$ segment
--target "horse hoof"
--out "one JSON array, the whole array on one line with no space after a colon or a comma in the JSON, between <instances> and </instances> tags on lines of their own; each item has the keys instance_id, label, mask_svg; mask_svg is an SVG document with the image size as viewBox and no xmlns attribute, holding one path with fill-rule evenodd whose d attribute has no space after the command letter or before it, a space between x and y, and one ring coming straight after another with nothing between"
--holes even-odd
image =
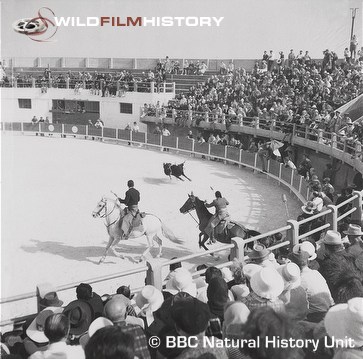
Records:
<instances>
[{"instance_id":1,"label":"horse hoof","mask_svg":"<svg viewBox=\"0 0 363 359\"><path fill-rule=\"evenodd\" d=\"M106 257L107 256L102 256L98 263L99 264L103 263Z\"/></svg>"}]
</instances>

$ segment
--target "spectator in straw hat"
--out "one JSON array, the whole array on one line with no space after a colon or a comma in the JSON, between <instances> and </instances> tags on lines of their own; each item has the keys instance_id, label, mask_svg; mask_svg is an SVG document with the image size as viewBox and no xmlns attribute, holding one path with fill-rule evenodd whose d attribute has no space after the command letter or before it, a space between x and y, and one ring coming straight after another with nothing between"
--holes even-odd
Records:
<instances>
[{"instance_id":1,"label":"spectator in straw hat","mask_svg":"<svg viewBox=\"0 0 363 359\"><path fill-rule=\"evenodd\" d=\"M126 322L127 310L127 305L125 301L120 296L122 295L115 295L105 304L104 311L104 316L113 322L114 325L119 327L122 332L132 335L134 337L135 349L135 355L140 358L150 358L150 353L148 348L147 341L145 333L142 328L138 325L132 324ZM138 301L141 306L143 307L142 303L147 303L143 295ZM146 286L145 288L150 286Z\"/></svg>"},{"instance_id":2,"label":"spectator in straw hat","mask_svg":"<svg viewBox=\"0 0 363 359\"><path fill-rule=\"evenodd\" d=\"M308 265L309 254L302 250L297 253L291 253L288 257L291 261L299 266L301 273L301 285L307 293L309 305L309 311L307 317L308 320L312 322L317 322L321 321L330 306L334 304L334 302L329 288L325 279L318 271L310 269Z\"/></svg>"},{"instance_id":3,"label":"spectator in straw hat","mask_svg":"<svg viewBox=\"0 0 363 359\"><path fill-rule=\"evenodd\" d=\"M340 340L343 345L338 344L335 350L335 354L333 359L340 359L344 358L355 359L362 358L363 338L363 297L359 298L355 298L351 299L346 303L336 305L330 308L324 319L324 324L326 331L333 341L338 341ZM350 341L346 342L348 338Z\"/></svg>"},{"instance_id":4,"label":"spectator in straw hat","mask_svg":"<svg viewBox=\"0 0 363 359\"><path fill-rule=\"evenodd\" d=\"M98 317L90 324L88 332L81 337L80 340L80 344L84 349L86 345L90 339L98 330L107 326L113 326L113 322L107 318L102 317Z\"/></svg>"},{"instance_id":5,"label":"spectator in straw hat","mask_svg":"<svg viewBox=\"0 0 363 359\"><path fill-rule=\"evenodd\" d=\"M308 262L308 266L310 269L314 269L319 270L319 264L316 259L317 258L316 249L316 245L314 241L312 240L307 240L303 242L298 244L296 244L293 248L293 253L299 253L300 251L304 251L308 253L309 255Z\"/></svg>"},{"instance_id":6,"label":"spectator in straw hat","mask_svg":"<svg viewBox=\"0 0 363 359\"><path fill-rule=\"evenodd\" d=\"M166 284L166 290L170 292L170 293L174 295L179 292L186 292L192 296L195 297L197 296L197 290L196 285L193 281L192 275L191 274L187 269L183 268L178 268L174 270L174 275L169 280Z\"/></svg>"},{"instance_id":7,"label":"spectator in straw hat","mask_svg":"<svg viewBox=\"0 0 363 359\"><path fill-rule=\"evenodd\" d=\"M211 314L208 305L193 297L189 297L175 303L172 308L172 317L175 322L175 327L179 336L191 337L190 340L192 347L184 349L181 354L177 356L178 359L197 358L204 354L212 354L219 359L227 359L227 355L225 349L223 348L205 346L203 339L206 334L206 332Z\"/></svg>"},{"instance_id":8,"label":"spectator in straw hat","mask_svg":"<svg viewBox=\"0 0 363 359\"><path fill-rule=\"evenodd\" d=\"M242 302L251 310L261 307L266 306L272 307L275 311L280 312L285 312L285 306L281 299L278 298L283 291L284 287L284 283L281 276L276 269L272 268L267 268L265 267L253 274L250 281L250 285L252 290L248 296L242 299Z\"/></svg>"},{"instance_id":9,"label":"spectator in straw hat","mask_svg":"<svg viewBox=\"0 0 363 359\"><path fill-rule=\"evenodd\" d=\"M287 263L277 268L284 281L284 289L279 298L285 303L286 311L291 317L297 320L303 320L306 318L308 311L308 301L307 294L305 290L301 285L301 276L300 269L297 264L293 263Z\"/></svg>"},{"instance_id":10,"label":"spectator in straw hat","mask_svg":"<svg viewBox=\"0 0 363 359\"><path fill-rule=\"evenodd\" d=\"M49 346L47 350L37 352L31 355L29 359L44 359L53 358L76 359L82 359L85 357L84 352L82 347L78 345L67 345L66 341L67 341L70 330L70 324L69 319L66 315L59 313L50 315L45 321L44 326L44 334L49 341Z\"/></svg>"},{"instance_id":11,"label":"spectator in straw hat","mask_svg":"<svg viewBox=\"0 0 363 359\"><path fill-rule=\"evenodd\" d=\"M272 260L273 255L271 255L271 251L268 249L262 244L258 244L254 245L253 250L247 255L248 257L247 263L252 263L257 264L263 267L270 267L275 268L276 266L276 262Z\"/></svg>"},{"instance_id":12,"label":"spectator in straw hat","mask_svg":"<svg viewBox=\"0 0 363 359\"><path fill-rule=\"evenodd\" d=\"M26 351L28 355L32 355L34 353L38 351L44 351L48 349L49 340L48 339L44 332L45 324L46 319L53 314L58 313L62 313L63 308L59 307L47 307L39 313L36 317L30 324L26 330L26 334L27 336L24 340L24 346Z\"/></svg>"},{"instance_id":13,"label":"spectator in straw hat","mask_svg":"<svg viewBox=\"0 0 363 359\"><path fill-rule=\"evenodd\" d=\"M343 232L348 236L349 244L350 244L347 250L348 253L354 255L352 256L357 256L363 252L363 242L362 237L363 233L360 226L355 224L349 224L348 230Z\"/></svg>"}]
</instances>

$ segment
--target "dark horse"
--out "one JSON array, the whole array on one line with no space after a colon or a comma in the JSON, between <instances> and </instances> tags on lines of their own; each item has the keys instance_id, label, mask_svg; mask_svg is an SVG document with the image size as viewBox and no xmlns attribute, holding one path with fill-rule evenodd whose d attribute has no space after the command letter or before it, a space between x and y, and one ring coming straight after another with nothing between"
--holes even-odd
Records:
<instances>
[{"instance_id":1,"label":"dark horse","mask_svg":"<svg viewBox=\"0 0 363 359\"><path fill-rule=\"evenodd\" d=\"M199 220L199 246L207 250L209 249L204 245L209 237L204 231L212 215L205 206L204 202L195 196L191 192L188 199L180 209L180 212L184 214L189 212L195 209ZM222 233L218 233L218 225L215 229L216 234L215 235L216 240L222 243L231 243L231 238L235 237L239 237L243 239L251 238L260 234L259 232L248 229L240 223L235 221L230 221L229 224ZM253 247L253 242L248 244L248 247Z\"/></svg>"},{"instance_id":2,"label":"dark horse","mask_svg":"<svg viewBox=\"0 0 363 359\"><path fill-rule=\"evenodd\" d=\"M175 164L167 163L163 163L164 173L171 178L171 174L180 180L185 181L180 177L183 176L189 180L190 181L192 180L186 176L184 172L184 165L185 161L182 163L177 165Z\"/></svg>"}]
</instances>

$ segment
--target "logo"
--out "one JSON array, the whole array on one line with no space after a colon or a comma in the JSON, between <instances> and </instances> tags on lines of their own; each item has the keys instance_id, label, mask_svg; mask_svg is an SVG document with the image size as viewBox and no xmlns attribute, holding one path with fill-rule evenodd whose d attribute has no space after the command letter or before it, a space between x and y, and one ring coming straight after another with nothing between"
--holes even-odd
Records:
<instances>
[{"instance_id":1,"label":"logo","mask_svg":"<svg viewBox=\"0 0 363 359\"><path fill-rule=\"evenodd\" d=\"M13 23L13 29L17 32L24 35L28 36L32 40L38 42L51 42L56 40L51 40L57 32L58 28L54 21L48 17L52 17L54 20L55 14L49 7L43 7L38 10L37 16L32 18L19 19ZM44 15L44 12L48 12L48 16Z\"/></svg>"}]
</instances>

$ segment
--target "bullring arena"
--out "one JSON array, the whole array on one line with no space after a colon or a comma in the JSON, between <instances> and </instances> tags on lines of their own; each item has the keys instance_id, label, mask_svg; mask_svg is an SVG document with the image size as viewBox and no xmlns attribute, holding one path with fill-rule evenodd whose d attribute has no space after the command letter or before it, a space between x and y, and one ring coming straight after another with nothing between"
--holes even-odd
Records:
<instances>
[{"instance_id":1,"label":"bullring arena","mask_svg":"<svg viewBox=\"0 0 363 359\"><path fill-rule=\"evenodd\" d=\"M135 259L146 249L146 241L144 237L122 243L118 250L126 255L127 259L121 260L110 253L103 264L97 265L108 239L102 220L92 218L91 213L103 195L113 198L111 190L123 198L128 178L132 178L141 193L140 208L161 218L182 242L178 244L168 241L163 244L163 260L184 256L204 250L198 248L198 230L192 216L180 214L179 210L191 191L202 199L212 200L214 193L210 187L221 192L230 202L229 210L232 218L241 221L246 227L263 232L286 225L286 211L281 199L283 193L287 196L290 216L295 218L300 211L300 205L296 198L264 174L232 165L132 146L114 144L97 141L87 141L70 138L23 136L5 132L2 138L3 148L2 160L3 190L2 253L7 253L2 258L2 271L12 275L3 277L2 296L7 297L34 291L37 284L50 283L58 287L136 268ZM112 281L93 284L98 293L113 293L118 286L130 284L133 289L142 287L144 278L141 274ZM174 177L170 180L163 172L162 162L178 163L186 161L186 173L193 181L180 181ZM223 251L218 262L207 254L183 264L192 270L199 264L215 265L227 260L227 253ZM16 314L29 314L34 306L24 301L16 304ZM59 293L62 300L70 299L75 295L73 291ZM209 248L221 245L217 243Z\"/></svg>"}]
</instances>

